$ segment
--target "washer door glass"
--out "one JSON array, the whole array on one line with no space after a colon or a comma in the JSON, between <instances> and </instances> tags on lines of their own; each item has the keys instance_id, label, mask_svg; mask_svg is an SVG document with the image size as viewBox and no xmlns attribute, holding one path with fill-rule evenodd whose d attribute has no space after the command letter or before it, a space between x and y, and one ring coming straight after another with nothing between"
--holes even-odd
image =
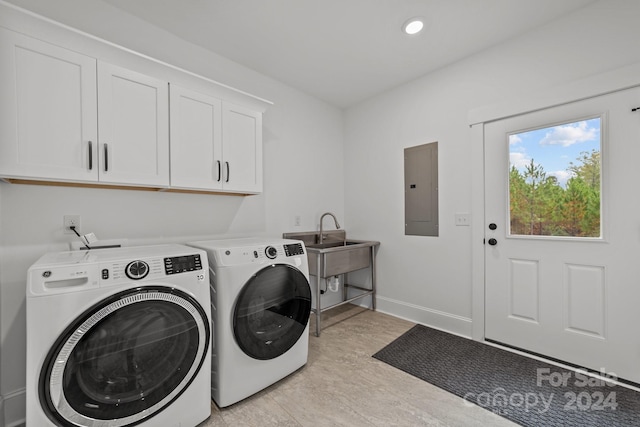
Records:
<instances>
[{"instance_id":1,"label":"washer door glass","mask_svg":"<svg viewBox=\"0 0 640 427\"><path fill-rule=\"evenodd\" d=\"M298 340L304 332L308 322L311 308L311 292L308 280L301 271L289 265L275 264L262 269L249 280L241 290L236 303L234 313L234 333L236 341L240 347L245 353L253 358L261 360L273 359L287 352Z\"/></svg>"},{"instance_id":2,"label":"washer door glass","mask_svg":"<svg viewBox=\"0 0 640 427\"><path fill-rule=\"evenodd\" d=\"M189 385L201 368L209 344L209 324L205 313L195 299L180 290L157 286L136 288L113 296L85 312L60 338L49 353L40 377L40 399L50 418L67 425L100 425L125 426L137 423L156 414L177 398Z\"/></svg>"}]
</instances>

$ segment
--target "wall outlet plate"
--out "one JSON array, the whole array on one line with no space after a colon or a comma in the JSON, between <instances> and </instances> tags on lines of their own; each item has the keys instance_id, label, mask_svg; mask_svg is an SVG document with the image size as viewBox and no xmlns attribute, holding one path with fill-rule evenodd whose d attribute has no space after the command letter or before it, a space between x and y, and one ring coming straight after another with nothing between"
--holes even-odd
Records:
<instances>
[{"instance_id":1,"label":"wall outlet plate","mask_svg":"<svg viewBox=\"0 0 640 427\"><path fill-rule=\"evenodd\" d=\"M64 234L75 234L73 230L71 230L70 226L75 226L76 231L80 234L81 226L81 215L63 215L63 229Z\"/></svg>"}]
</instances>

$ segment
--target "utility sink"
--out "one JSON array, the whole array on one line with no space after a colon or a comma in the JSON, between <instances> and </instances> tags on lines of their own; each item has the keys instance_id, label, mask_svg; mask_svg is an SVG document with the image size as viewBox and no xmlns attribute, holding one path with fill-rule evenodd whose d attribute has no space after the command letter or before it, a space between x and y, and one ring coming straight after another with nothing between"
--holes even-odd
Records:
<instances>
[{"instance_id":1,"label":"utility sink","mask_svg":"<svg viewBox=\"0 0 640 427\"><path fill-rule=\"evenodd\" d=\"M316 276L316 291L315 303L312 310L315 315L315 335L320 337L321 312L340 305L349 303L367 296L371 296L371 309L376 310L376 259L376 249L381 243L377 241L347 239L345 230L339 229L328 231L322 231L322 236L317 231L283 233L283 238L299 240L303 241L306 247L310 275ZM321 301L322 293L320 279L326 279L343 274L343 296L342 301L322 308ZM370 277L370 286L360 285L349 282L347 273L368 268ZM335 221L336 227L340 228L336 220ZM355 290L356 295L352 296Z\"/></svg>"},{"instance_id":2,"label":"utility sink","mask_svg":"<svg viewBox=\"0 0 640 427\"><path fill-rule=\"evenodd\" d=\"M324 278L338 275L365 268L370 267L375 255L373 249L379 245L379 241L359 240L347 239L345 230L334 230L323 232L322 244L320 243L320 234L314 231L308 232L298 232L284 233L282 238L301 240L306 244L310 274Z\"/></svg>"}]
</instances>

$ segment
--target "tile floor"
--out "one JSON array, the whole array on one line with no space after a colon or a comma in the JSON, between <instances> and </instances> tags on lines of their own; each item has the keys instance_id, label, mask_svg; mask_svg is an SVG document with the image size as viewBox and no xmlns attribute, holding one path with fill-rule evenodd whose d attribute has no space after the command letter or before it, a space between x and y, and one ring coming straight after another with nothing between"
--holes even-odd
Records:
<instances>
[{"instance_id":1,"label":"tile floor","mask_svg":"<svg viewBox=\"0 0 640 427\"><path fill-rule=\"evenodd\" d=\"M466 404L464 400L375 359L371 356L413 326L411 322L347 304L324 313L321 337L311 334L308 363L295 373L257 394L227 408L219 409L213 403L211 418L198 427L275 426L307 426L311 427L360 426L513 426L517 425L482 408ZM310 330L314 330L313 315Z\"/></svg>"}]
</instances>

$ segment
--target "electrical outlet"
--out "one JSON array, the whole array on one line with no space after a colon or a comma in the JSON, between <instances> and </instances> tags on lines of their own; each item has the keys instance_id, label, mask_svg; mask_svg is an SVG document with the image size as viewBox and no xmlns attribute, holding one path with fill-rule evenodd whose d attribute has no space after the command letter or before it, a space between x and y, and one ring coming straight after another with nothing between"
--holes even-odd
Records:
<instances>
[{"instance_id":1,"label":"electrical outlet","mask_svg":"<svg viewBox=\"0 0 640 427\"><path fill-rule=\"evenodd\" d=\"M301 225L301 216L299 214L294 216L294 227L300 227Z\"/></svg>"},{"instance_id":2,"label":"electrical outlet","mask_svg":"<svg viewBox=\"0 0 640 427\"><path fill-rule=\"evenodd\" d=\"M80 215L63 215L63 226L64 234L75 234L73 230L71 230L70 226L75 226L76 231L80 234L81 226L81 219Z\"/></svg>"}]
</instances>

